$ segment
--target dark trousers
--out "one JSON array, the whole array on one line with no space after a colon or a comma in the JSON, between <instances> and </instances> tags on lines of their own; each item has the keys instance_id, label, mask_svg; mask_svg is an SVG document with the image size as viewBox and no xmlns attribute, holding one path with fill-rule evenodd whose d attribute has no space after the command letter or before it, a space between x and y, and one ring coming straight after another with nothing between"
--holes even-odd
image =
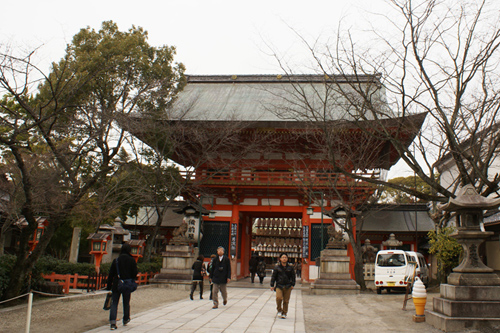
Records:
<instances>
[{"instance_id":1,"label":"dark trousers","mask_svg":"<svg viewBox=\"0 0 500 333\"><path fill-rule=\"evenodd\" d=\"M214 283L210 282L210 295L209 299L212 300L213 296L213 284Z\"/></svg>"},{"instance_id":2,"label":"dark trousers","mask_svg":"<svg viewBox=\"0 0 500 333\"><path fill-rule=\"evenodd\" d=\"M193 281L191 287L191 295L192 297L196 289L196 285L199 284L200 290L200 298L203 294L203 281Z\"/></svg>"},{"instance_id":3,"label":"dark trousers","mask_svg":"<svg viewBox=\"0 0 500 333\"><path fill-rule=\"evenodd\" d=\"M263 281L265 276L259 276L260 284L263 284Z\"/></svg>"},{"instance_id":4,"label":"dark trousers","mask_svg":"<svg viewBox=\"0 0 500 333\"><path fill-rule=\"evenodd\" d=\"M254 283L256 272L251 272L251 283Z\"/></svg>"},{"instance_id":5,"label":"dark trousers","mask_svg":"<svg viewBox=\"0 0 500 333\"><path fill-rule=\"evenodd\" d=\"M110 310L110 314L109 318L110 324L116 324L117 313L120 296L121 294L123 297L123 321L126 321L130 319L130 305L131 293L126 293L112 292L112 304Z\"/></svg>"}]
</instances>

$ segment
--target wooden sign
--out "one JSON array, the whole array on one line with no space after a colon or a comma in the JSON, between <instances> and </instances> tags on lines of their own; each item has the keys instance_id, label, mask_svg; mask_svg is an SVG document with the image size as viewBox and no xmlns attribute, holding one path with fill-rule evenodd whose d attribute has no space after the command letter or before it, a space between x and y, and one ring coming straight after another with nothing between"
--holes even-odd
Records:
<instances>
[{"instance_id":1,"label":"wooden sign","mask_svg":"<svg viewBox=\"0 0 500 333\"><path fill-rule=\"evenodd\" d=\"M411 261L407 263L407 268L405 273L404 282L406 282L406 288L404 301L403 306L403 310L407 310L406 309L407 300L412 297L409 294L415 279L415 275L417 264L416 262Z\"/></svg>"}]
</instances>

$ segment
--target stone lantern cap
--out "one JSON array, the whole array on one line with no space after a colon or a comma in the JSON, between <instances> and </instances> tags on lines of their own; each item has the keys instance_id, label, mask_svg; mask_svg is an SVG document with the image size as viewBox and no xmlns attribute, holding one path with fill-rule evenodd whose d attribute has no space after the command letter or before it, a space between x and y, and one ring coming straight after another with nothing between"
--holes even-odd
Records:
<instances>
[{"instance_id":1,"label":"stone lantern cap","mask_svg":"<svg viewBox=\"0 0 500 333\"><path fill-rule=\"evenodd\" d=\"M392 233L388 236L390 237L385 241L382 242L382 245L390 247L398 247L403 245L403 242L396 239L394 233Z\"/></svg>"},{"instance_id":2,"label":"stone lantern cap","mask_svg":"<svg viewBox=\"0 0 500 333\"><path fill-rule=\"evenodd\" d=\"M108 233L92 233L86 238L89 240L106 240L111 237L110 236Z\"/></svg>"},{"instance_id":3,"label":"stone lantern cap","mask_svg":"<svg viewBox=\"0 0 500 333\"><path fill-rule=\"evenodd\" d=\"M132 246L136 246L135 247L139 246L143 246L145 242L145 240L129 240L127 243Z\"/></svg>"},{"instance_id":4,"label":"stone lantern cap","mask_svg":"<svg viewBox=\"0 0 500 333\"><path fill-rule=\"evenodd\" d=\"M201 215L209 215L210 211L206 209L201 205L195 203L189 202L188 203L184 203L181 208L172 210L177 214L192 215L199 215L201 210ZM194 211L194 213L189 214L187 211Z\"/></svg>"},{"instance_id":5,"label":"stone lantern cap","mask_svg":"<svg viewBox=\"0 0 500 333\"><path fill-rule=\"evenodd\" d=\"M454 211L468 209L472 209L485 210L497 208L500 204L500 199L492 199L484 197L478 194L476 190L472 185L469 184L462 187L456 198L450 198L448 203L439 206L439 209L446 211Z\"/></svg>"}]
</instances>

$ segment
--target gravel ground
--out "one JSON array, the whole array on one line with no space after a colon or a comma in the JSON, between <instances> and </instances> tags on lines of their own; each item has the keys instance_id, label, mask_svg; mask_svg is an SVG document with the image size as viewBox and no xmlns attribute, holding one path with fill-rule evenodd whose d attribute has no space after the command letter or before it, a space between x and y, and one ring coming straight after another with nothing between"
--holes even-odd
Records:
<instances>
[{"instance_id":1,"label":"gravel ground","mask_svg":"<svg viewBox=\"0 0 500 333\"><path fill-rule=\"evenodd\" d=\"M31 329L31 333L84 332L108 324L109 311L102 310L105 294L90 297L80 297L65 301L42 301L34 303L32 314ZM189 291L184 291L146 286L140 288L132 294L131 301L131 313L132 321L135 314L169 303L175 302L189 297ZM0 310L0 332L25 332L27 308L26 306L20 306L11 311ZM122 317L122 307L120 302L118 313L118 318Z\"/></svg>"},{"instance_id":2,"label":"gravel ground","mask_svg":"<svg viewBox=\"0 0 500 333\"><path fill-rule=\"evenodd\" d=\"M384 294L378 295L374 292L367 291L356 295L309 295L304 292L302 297L305 323L307 332L381 332L443 332L426 323L415 323L412 318L415 313L415 308L411 299L407 301L406 311L402 310L404 298L404 294ZM428 294L426 309L430 309L432 305L432 298L440 294Z\"/></svg>"}]
</instances>

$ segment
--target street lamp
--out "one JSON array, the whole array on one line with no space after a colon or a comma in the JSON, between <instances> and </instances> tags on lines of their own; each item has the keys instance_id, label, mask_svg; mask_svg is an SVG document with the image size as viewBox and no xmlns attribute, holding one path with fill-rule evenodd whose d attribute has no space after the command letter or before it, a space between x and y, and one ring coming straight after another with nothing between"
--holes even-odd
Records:
<instances>
[{"instance_id":1,"label":"street lamp","mask_svg":"<svg viewBox=\"0 0 500 333\"><path fill-rule=\"evenodd\" d=\"M201 228L203 220L203 202L204 196L200 196L199 203L200 208L199 211L199 216L198 235L198 253L200 256L200 252L201 234ZM208 215L210 219L214 219L216 215L216 212L212 210L208 211ZM206 197L207 199L211 199L211 208L213 208L214 202L214 198L212 197Z\"/></svg>"}]
</instances>

